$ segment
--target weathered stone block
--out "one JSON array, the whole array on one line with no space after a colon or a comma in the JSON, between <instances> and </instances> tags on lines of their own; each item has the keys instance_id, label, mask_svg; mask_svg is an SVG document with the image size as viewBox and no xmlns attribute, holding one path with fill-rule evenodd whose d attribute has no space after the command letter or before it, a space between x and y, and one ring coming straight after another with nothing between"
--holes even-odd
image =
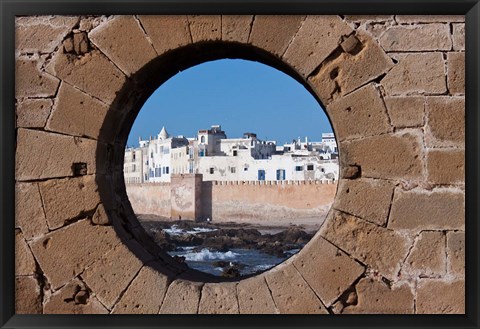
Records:
<instances>
[{"instance_id":1,"label":"weathered stone block","mask_svg":"<svg viewBox=\"0 0 480 329\"><path fill-rule=\"evenodd\" d=\"M281 314L328 314L328 313L324 306L293 265L284 264L267 273L265 277L273 298L278 309Z\"/></svg>"},{"instance_id":2,"label":"weathered stone block","mask_svg":"<svg viewBox=\"0 0 480 329\"><path fill-rule=\"evenodd\" d=\"M57 53L47 67L47 71L68 83L74 86L92 96L98 98L106 103L110 103L115 99L117 94L122 88L125 82L126 77L119 69L102 54L98 51L94 50L81 57L69 54Z\"/></svg>"},{"instance_id":3,"label":"weathered stone block","mask_svg":"<svg viewBox=\"0 0 480 329\"><path fill-rule=\"evenodd\" d=\"M74 277L83 272L86 267L90 265L106 253L111 250L120 242L112 226L92 226L88 220L82 220L63 228L52 232L39 239L34 240L30 244L32 250L42 270L54 289L63 285Z\"/></svg>"},{"instance_id":4,"label":"weathered stone block","mask_svg":"<svg viewBox=\"0 0 480 329\"><path fill-rule=\"evenodd\" d=\"M421 135L413 132L400 132L400 133L377 136L342 143L341 165L358 165L361 169L362 177L390 179L417 179L423 177L423 165L421 160L421 156L423 151Z\"/></svg>"},{"instance_id":5,"label":"weathered stone block","mask_svg":"<svg viewBox=\"0 0 480 329\"><path fill-rule=\"evenodd\" d=\"M21 231L17 229L15 232L15 275L20 275L24 276L29 275L34 275L36 270L35 262L32 254L25 240Z\"/></svg>"},{"instance_id":6,"label":"weathered stone block","mask_svg":"<svg viewBox=\"0 0 480 329\"><path fill-rule=\"evenodd\" d=\"M181 280L175 280L170 285L168 289L163 303L158 314L195 314L197 313L200 297L200 292L203 284L194 282Z\"/></svg>"},{"instance_id":7,"label":"weathered stone block","mask_svg":"<svg viewBox=\"0 0 480 329\"><path fill-rule=\"evenodd\" d=\"M222 35L222 23L220 15L190 15L187 16L189 24L191 35L193 42L207 41L220 40Z\"/></svg>"},{"instance_id":8,"label":"weathered stone block","mask_svg":"<svg viewBox=\"0 0 480 329\"><path fill-rule=\"evenodd\" d=\"M201 314L239 314L239 304L238 306L236 287L237 283L207 283L203 286L198 313Z\"/></svg>"},{"instance_id":9,"label":"weathered stone block","mask_svg":"<svg viewBox=\"0 0 480 329\"><path fill-rule=\"evenodd\" d=\"M452 46L452 42L450 38L450 28L449 24L433 23L434 24L416 25L399 25L388 28L379 38L380 45L387 51L427 51L450 50Z\"/></svg>"},{"instance_id":10,"label":"weathered stone block","mask_svg":"<svg viewBox=\"0 0 480 329\"><path fill-rule=\"evenodd\" d=\"M336 212L327 218L320 231L320 235L352 256L368 265L373 269L379 271L381 275L390 279L396 278L398 272L402 263L406 256L411 242L404 236L394 231L370 223L356 217Z\"/></svg>"},{"instance_id":11,"label":"weathered stone block","mask_svg":"<svg viewBox=\"0 0 480 329\"><path fill-rule=\"evenodd\" d=\"M464 211L465 213L465 197L463 192L455 192L448 190L437 189L432 192L417 190L406 191L396 190L393 201L388 228L395 229L404 229L418 232L424 230L463 229L465 224Z\"/></svg>"},{"instance_id":12,"label":"weathered stone block","mask_svg":"<svg viewBox=\"0 0 480 329\"><path fill-rule=\"evenodd\" d=\"M393 193L394 185L386 181L378 180L349 180L341 179L339 185L333 207L344 212L354 215L381 226L386 224L391 201Z\"/></svg>"},{"instance_id":13,"label":"weathered stone block","mask_svg":"<svg viewBox=\"0 0 480 329\"><path fill-rule=\"evenodd\" d=\"M52 294L45 303L43 309L45 314L109 314L108 310L93 296L90 295L85 286L81 281L74 279L59 290Z\"/></svg>"},{"instance_id":14,"label":"weathered stone block","mask_svg":"<svg viewBox=\"0 0 480 329\"><path fill-rule=\"evenodd\" d=\"M42 314L42 301L40 288L36 279L32 276L20 276L15 278L15 314Z\"/></svg>"},{"instance_id":15,"label":"weathered stone block","mask_svg":"<svg viewBox=\"0 0 480 329\"><path fill-rule=\"evenodd\" d=\"M15 226L21 229L26 240L29 240L48 232L48 229L38 185L35 183L16 183L15 188Z\"/></svg>"},{"instance_id":16,"label":"weathered stone block","mask_svg":"<svg viewBox=\"0 0 480 329\"><path fill-rule=\"evenodd\" d=\"M331 15L311 15L306 18L282 58L295 68L299 73L305 77L309 76L339 45L342 41L342 37L351 33L352 29L337 16Z\"/></svg>"},{"instance_id":17,"label":"weathered stone block","mask_svg":"<svg viewBox=\"0 0 480 329\"><path fill-rule=\"evenodd\" d=\"M362 278L356 286L356 290L358 298L357 304L345 307L342 313L347 314L410 314L414 313L414 296L410 287L407 283L403 283L390 287L382 281L376 281L366 278Z\"/></svg>"},{"instance_id":18,"label":"weathered stone block","mask_svg":"<svg viewBox=\"0 0 480 329\"><path fill-rule=\"evenodd\" d=\"M55 95L59 84L59 80L53 76L40 70L41 63L37 59L23 58L17 58L15 72L15 96L17 99L25 97L50 97Z\"/></svg>"},{"instance_id":19,"label":"weathered stone block","mask_svg":"<svg viewBox=\"0 0 480 329\"><path fill-rule=\"evenodd\" d=\"M453 49L456 50L465 50L465 23L460 23L458 24L452 24L453 28Z\"/></svg>"},{"instance_id":20,"label":"weathered stone block","mask_svg":"<svg viewBox=\"0 0 480 329\"><path fill-rule=\"evenodd\" d=\"M294 15L258 15L254 17L251 33L249 40L250 43L255 46L270 52L279 57L281 57L284 53L292 39L299 29L306 16Z\"/></svg>"},{"instance_id":21,"label":"weathered stone block","mask_svg":"<svg viewBox=\"0 0 480 329\"><path fill-rule=\"evenodd\" d=\"M34 130L18 129L17 134L16 167L16 180L25 180L72 176L74 175L72 167L74 163L85 163L87 167L87 174L92 174L96 172L96 164L95 160L97 145L97 141L82 138L74 137Z\"/></svg>"},{"instance_id":22,"label":"weathered stone block","mask_svg":"<svg viewBox=\"0 0 480 329\"><path fill-rule=\"evenodd\" d=\"M142 259L140 259L131 251L127 245L122 244L118 244L100 260L92 264L82 275L82 277L88 286L96 293L96 297L110 310L119 298L139 271L143 265ZM135 250L141 252L143 248L135 242L136 247ZM135 244L133 241L129 241L129 245ZM144 256L144 260L148 261L148 256Z\"/></svg>"},{"instance_id":23,"label":"weathered stone block","mask_svg":"<svg viewBox=\"0 0 480 329\"><path fill-rule=\"evenodd\" d=\"M249 35L251 30L251 26L253 21L253 16L249 15L222 15L222 41L232 41L236 42L247 43Z\"/></svg>"},{"instance_id":24,"label":"weathered stone block","mask_svg":"<svg viewBox=\"0 0 480 329\"><path fill-rule=\"evenodd\" d=\"M447 54L447 75L448 73L447 81L449 92L452 94L465 94L465 52L452 52Z\"/></svg>"},{"instance_id":25,"label":"weathered stone block","mask_svg":"<svg viewBox=\"0 0 480 329\"><path fill-rule=\"evenodd\" d=\"M97 208L95 212L92 217L92 223L96 225L110 225L111 223L111 221L107 214L104 206L103 203L100 203Z\"/></svg>"},{"instance_id":26,"label":"weathered stone block","mask_svg":"<svg viewBox=\"0 0 480 329\"><path fill-rule=\"evenodd\" d=\"M448 267L448 273L454 275L458 277L465 277L465 232L447 232L447 245Z\"/></svg>"},{"instance_id":27,"label":"weathered stone block","mask_svg":"<svg viewBox=\"0 0 480 329\"><path fill-rule=\"evenodd\" d=\"M465 22L465 16L461 15L396 15L395 18L398 23L401 24L408 23L406 24L417 23L433 23L440 22L438 23L453 22Z\"/></svg>"},{"instance_id":28,"label":"weathered stone block","mask_svg":"<svg viewBox=\"0 0 480 329\"><path fill-rule=\"evenodd\" d=\"M427 163L428 181L435 184L465 184L465 152L462 150L430 150L427 154Z\"/></svg>"},{"instance_id":29,"label":"weathered stone block","mask_svg":"<svg viewBox=\"0 0 480 329\"><path fill-rule=\"evenodd\" d=\"M320 97L324 104L328 104L333 100L341 96L349 93L380 76L389 70L393 65L392 61L371 37L364 34L357 34L358 43L350 53L344 52L332 57L324 62L317 73L309 78L309 82Z\"/></svg>"},{"instance_id":30,"label":"weathered stone block","mask_svg":"<svg viewBox=\"0 0 480 329\"><path fill-rule=\"evenodd\" d=\"M388 116L383 101L375 87L369 84L334 102L327 106L327 111L331 117L336 134L336 138L341 141L349 139L377 135L393 131L388 122Z\"/></svg>"},{"instance_id":31,"label":"weathered stone block","mask_svg":"<svg viewBox=\"0 0 480 329\"><path fill-rule=\"evenodd\" d=\"M316 235L304 248L301 253L293 259L293 263L311 288L328 308L365 270L362 266L339 249L321 237Z\"/></svg>"},{"instance_id":32,"label":"weathered stone block","mask_svg":"<svg viewBox=\"0 0 480 329\"><path fill-rule=\"evenodd\" d=\"M63 39L79 21L79 17L59 16L28 16L24 17L15 17L15 49L21 53L50 53L54 51L56 47L60 45Z\"/></svg>"},{"instance_id":33,"label":"weathered stone block","mask_svg":"<svg viewBox=\"0 0 480 329\"><path fill-rule=\"evenodd\" d=\"M428 147L447 147L452 146L463 147L465 142L465 99L462 97L452 97L444 96L442 97L427 97L426 100L427 126L426 143Z\"/></svg>"},{"instance_id":34,"label":"weathered stone block","mask_svg":"<svg viewBox=\"0 0 480 329\"><path fill-rule=\"evenodd\" d=\"M442 94L446 92L445 73L445 68L442 53L418 53L396 54L392 55L398 62L387 74L382 81L385 90L388 95L423 94L425 93L432 94Z\"/></svg>"},{"instance_id":35,"label":"weathered stone block","mask_svg":"<svg viewBox=\"0 0 480 329\"><path fill-rule=\"evenodd\" d=\"M39 183L40 190L42 197L47 221L49 228L53 230L62 226L68 221L77 217L93 211L100 202L100 196L98 192L98 188L95 181L95 176L90 175L77 178L71 178L55 180L54 179Z\"/></svg>"},{"instance_id":36,"label":"weathered stone block","mask_svg":"<svg viewBox=\"0 0 480 329\"><path fill-rule=\"evenodd\" d=\"M61 84L56 102L45 129L49 130L79 136L87 136L98 139L100 135L108 109L107 105L76 89L67 84Z\"/></svg>"},{"instance_id":37,"label":"weathered stone block","mask_svg":"<svg viewBox=\"0 0 480 329\"><path fill-rule=\"evenodd\" d=\"M16 106L16 123L17 127L42 128L44 127L54 102L50 99L25 99L25 100L18 102Z\"/></svg>"},{"instance_id":38,"label":"weathered stone block","mask_svg":"<svg viewBox=\"0 0 480 329\"><path fill-rule=\"evenodd\" d=\"M100 25L89 33L89 37L94 44L127 75L131 75L139 70L147 63L157 56L156 52L148 40L139 23L134 16L127 15L116 16L107 22Z\"/></svg>"},{"instance_id":39,"label":"weathered stone block","mask_svg":"<svg viewBox=\"0 0 480 329\"><path fill-rule=\"evenodd\" d=\"M158 314L161 305L168 287L169 281L168 277L162 274L155 269L145 264L114 308L112 312L114 314Z\"/></svg>"},{"instance_id":40,"label":"weathered stone block","mask_svg":"<svg viewBox=\"0 0 480 329\"><path fill-rule=\"evenodd\" d=\"M419 280L417 287L416 308L417 314L465 314L465 281L463 280L454 281L452 282L432 279Z\"/></svg>"},{"instance_id":41,"label":"weathered stone block","mask_svg":"<svg viewBox=\"0 0 480 329\"><path fill-rule=\"evenodd\" d=\"M415 277L432 277L445 275L446 269L445 233L441 232L436 232L426 231L420 233L402 269L402 274L406 274Z\"/></svg>"},{"instance_id":42,"label":"weathered stone block","mask_svg":"<svg viewBox=\"0 0 480 329\"><path fill-rule=\"evenodd\" d=\"M243 280L239 282L237 287L239 310L241 314L271 314L278 313L268 287L263 276L256 276L256 277Z\"/></svg>"},{"instance_id":43,"label":"weathered stone block","mask_svg":"<svg viewBox=\"0 0 480 329\"><path fill-rule=\"evenodd\" d=\"M138 17L151 41L157 53L160 55L168 51L191 43L191 37L187 17L184 15L162 15L158 16L154 15L143 15Z\"/></svg>"},{"instance_id":44,"label":"weathered stone block","mask_svg":"<svg viewBox=\"0 0 480 329\"><path fill-rule=\"evenodd\" d=\"M391 97L387 97L384 99L392 125L397 128L416 127L423 126L424 122L425 105L425 101L424 97L420 96L395 96Z\"/></svg>"}]
</instances>

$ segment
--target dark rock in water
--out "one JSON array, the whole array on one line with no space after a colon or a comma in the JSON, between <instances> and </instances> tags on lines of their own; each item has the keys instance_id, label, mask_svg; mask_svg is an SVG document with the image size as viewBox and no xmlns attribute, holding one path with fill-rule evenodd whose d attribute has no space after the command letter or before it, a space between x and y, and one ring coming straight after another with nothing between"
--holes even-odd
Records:
<instances>
[{"instance_id":1,"label":"dark rock in water","mask_svg":"<svg viewBox=\"0 0 480 329\"><path fill-rule=\"evenodd\" d=\"M230 262L219 260L221 261L216 261L211 264L215 267L219 267L224 268L228 266L229 266Z\"/></svg>"},{"instance_id":2,"label":"dark rock in water","mask_svg":"<svg viewBox=\"0 0 480 329\"><path fill-rule=\"evenodd\" d=\"M176 247L172 240L171 240L169 235L163 231L160 231L153 234L153 238L154 240L163 250L168 251L173 251L177 248Z\"/></svg>"},{"instance_id":3,"label":"dark rock in water","mask_svg":"<svg viewBox=\"0 0 480 329\"><path fill-rule=\"evenodd\" d=\"M181 263L185 263L186 257L182 256L174 256L173 259Z\"/></svg>"},{"instance_id":4,"label":"dark rock in water","mask_svg":"<svg viewBox=\"0 0 480 329\"><path fill-rule=\"evenodd\" d=\"M237 268L233 267L229 267L225 269L224 269L222 273L222 277L229 278L235 278L240 277L240 270Z\"/></svg>"},{"instance_id":5,"label":"dark rock in water","mask_svg":"<svg viewBox=\"0 0 480 329\"><path fill-rule=\"evenodd\" d=\"M198 246L203 244L203 239L195 235L189 234L185 235L182 235L174 236L170 238L176 245L183 246Z\"/></svg>"}]
</instances>

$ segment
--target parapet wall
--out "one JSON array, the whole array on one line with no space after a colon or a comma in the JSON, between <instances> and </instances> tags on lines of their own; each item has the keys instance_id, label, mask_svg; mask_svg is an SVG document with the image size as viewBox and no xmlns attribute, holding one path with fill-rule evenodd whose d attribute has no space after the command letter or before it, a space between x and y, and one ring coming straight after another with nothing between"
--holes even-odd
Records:
<instances>
[{"instance_id":1,"label":"parapet wall","mask_svg":"<svg viewBox=\"0 0 480 329\"><path fill-rule=\"evenodd\" d=\"M321 313L325 314L352 313L465 313L465 16L435 16L243 15L113 16L16 17L16 70L15 81L16 115L16 268L16 313ZM197 64L223 58L238 58L258 61L281 70L300 81L323 105L333 125L339 148L340 177L335 202L320 230L300 252L282 264L252 278L226 283L178 264L155 244L140 226L126 194L123 172L124 146L139 109L158 86L182 70Z\"/></svg>"}]
</instances>

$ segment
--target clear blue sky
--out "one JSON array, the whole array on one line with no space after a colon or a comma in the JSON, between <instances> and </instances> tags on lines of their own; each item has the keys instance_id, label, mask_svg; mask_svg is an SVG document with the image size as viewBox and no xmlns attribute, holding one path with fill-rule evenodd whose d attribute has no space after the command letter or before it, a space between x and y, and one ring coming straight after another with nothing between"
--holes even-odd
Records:
<instances>
[{"instance_id":1,"label":"clear blue sky","mask_svg":"<svg viewBox=\"0 0 480 329\"><path fill-rule=\"evenodd\" d=\"M169 134L195 137L198 129L207 129L214 124L220 124L229 138L237 138L242 136L244 132L255 132L260 139L276 140L279 145L301 136L302 140L307 136L311 140L321 140L321 132L333 132L324 111L309 92L300 84L289 76L269 66L252 61L224 59L201 64L181 72L167 81L156 90L145 103L137 117L129 135L127 146L138 146L138 137L147 138L158 134L164 125Z\"/></svg>"}]
</instances>

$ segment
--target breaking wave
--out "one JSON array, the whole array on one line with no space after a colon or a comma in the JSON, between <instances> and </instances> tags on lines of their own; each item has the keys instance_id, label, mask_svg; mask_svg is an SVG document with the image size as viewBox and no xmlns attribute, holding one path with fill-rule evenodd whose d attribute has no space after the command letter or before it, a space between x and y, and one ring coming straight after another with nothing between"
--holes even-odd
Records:
<instances>
[{"instance_id":1,"label":"breaking wave","mask_svg":"<svg viewBox=\"0 0 480 329\"><path fill-rule=\"evenodd\" d=\"M184 254L184 258L185 257L187 261L198 261L219 260L232 260L239 256L239 254L231 251L223 252L211 251L205 248L198 252L191 252Z\"/></svg>"}]
</instances>

